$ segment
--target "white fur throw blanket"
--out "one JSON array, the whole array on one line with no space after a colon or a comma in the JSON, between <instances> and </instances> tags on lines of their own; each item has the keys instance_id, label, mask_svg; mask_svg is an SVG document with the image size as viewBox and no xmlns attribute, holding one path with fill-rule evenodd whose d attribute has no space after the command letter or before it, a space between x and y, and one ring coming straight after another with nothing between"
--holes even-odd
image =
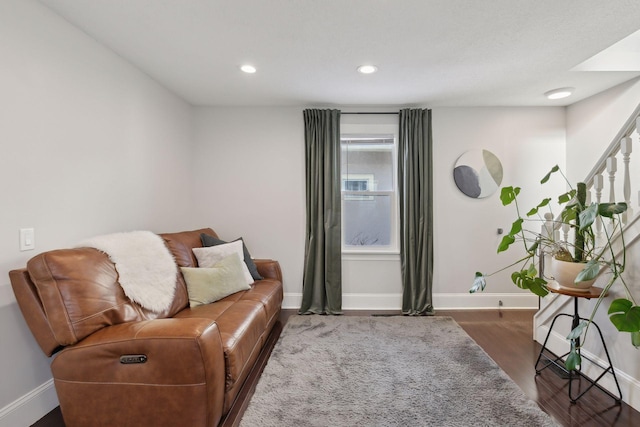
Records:
<instances>
[{"instance_id":1,"label":"white fur throw blanket","mask_svg":"<svg viewBox=\"0 0 640 427\"><path fill-rule=\"evenodd\" d=\"M160 236L149 231L131 231L93 237L82 242L78 247L93 247L107 254L114 264L119 276L118 280L126 295L133 301L145 308L155 312L162 312L170 307L174 299L177 271L177 267L173 257Z\"/></svg>"}]
</instances>

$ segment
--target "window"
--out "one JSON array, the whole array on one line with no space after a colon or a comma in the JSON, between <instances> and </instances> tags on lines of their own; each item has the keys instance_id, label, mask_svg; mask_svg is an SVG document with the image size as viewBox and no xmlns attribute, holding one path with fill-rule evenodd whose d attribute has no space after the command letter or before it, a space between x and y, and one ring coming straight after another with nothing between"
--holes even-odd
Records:
<instances>
[{"instance_id":1,"label":"window","mask_svg":"<svg viewBox=\"0 0 640 427\"><path fill-rule=\"evenodd\" d=\"M397 237L396 156L396 139L394 134L341 134L342 227L342 244L343 252L397 252Z\"/></svg>"}]
</instances>

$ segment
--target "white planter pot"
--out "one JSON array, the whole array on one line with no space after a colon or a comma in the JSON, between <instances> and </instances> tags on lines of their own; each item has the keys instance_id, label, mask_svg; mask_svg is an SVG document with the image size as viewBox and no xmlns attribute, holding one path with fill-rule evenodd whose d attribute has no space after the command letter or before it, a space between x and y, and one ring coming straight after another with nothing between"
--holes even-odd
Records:
<instances>
[{"instance_id":1,"label":"white planter pot","mask_svg":"<svg viewBox=\"0 0 640 427\"><path fill-rule=\"evenodd\" d=\"M586 263L579 263L562 261L552 258L550 275L557 283L560 288L562 288L578 292L588 292L595 281L595 279L588 281L575 283L574 281L577 275L586 267Z\"/></svg>"}]
</instances>

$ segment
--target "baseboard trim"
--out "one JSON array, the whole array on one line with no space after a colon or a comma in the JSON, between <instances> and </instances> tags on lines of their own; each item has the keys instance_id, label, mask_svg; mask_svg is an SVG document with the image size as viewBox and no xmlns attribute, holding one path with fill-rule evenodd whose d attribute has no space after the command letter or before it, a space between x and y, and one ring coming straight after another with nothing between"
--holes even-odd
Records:
<instances>
[{"instance_id":1,"label":"baseboard trim","mask_svg":"<svg viewBox=\"0 0 640 427\"><path fill-rule=\"evenodd\" d=\"M51 379L0 409L0 427L28 426L34 423L59 405L53 379Z\"/></svg>"},{"instance_id":2,"label":"baseboard trim","mask_svg":"<svg viewBox=\"0 0 640 427\"><path fill-rule=\"evenodd\" d=\"M538 309L539 305L539 300L536 295L529 293L479 293L475 294L465 293L436 293L433 295L434 307L436 310L475 309Z\"/></svg>"},{"instance_id":3,"label":"baseboard trim","mask_svg":"<svg viewBox=\"0 0 640 427\"><path fill-rule=\"evenodd\" d=\"M538 297L532 294L492 293L473 294L465 293L435 293L433 297L434 309L439 310L476 309L538 309ZM344 293L341 306L346 310L401 310L402 304L402 295L398 293L390 294L366 293ZM297 309L301 306L302 293L284 293L283 309Z\"/></svg>"}]
</instances>

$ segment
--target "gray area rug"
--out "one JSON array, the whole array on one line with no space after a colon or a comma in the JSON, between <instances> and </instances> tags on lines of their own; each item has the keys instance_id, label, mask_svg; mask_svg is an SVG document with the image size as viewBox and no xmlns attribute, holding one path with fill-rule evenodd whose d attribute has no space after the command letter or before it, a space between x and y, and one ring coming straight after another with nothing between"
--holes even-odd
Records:
<instances>
[{"instance_id":1,"label":"gray area rug","mask_svg":"<svg viewBox=\"0 0 640 427\"><path fill-rule=\"evenodd\" d=\"M474 341L450 317L364 317L311 315L307 316L292 316L288 321L265 369L241 422L241 427L336 426L553 426L555 422L521 391L518 387Z\"/></svg>"}]
</instances>

